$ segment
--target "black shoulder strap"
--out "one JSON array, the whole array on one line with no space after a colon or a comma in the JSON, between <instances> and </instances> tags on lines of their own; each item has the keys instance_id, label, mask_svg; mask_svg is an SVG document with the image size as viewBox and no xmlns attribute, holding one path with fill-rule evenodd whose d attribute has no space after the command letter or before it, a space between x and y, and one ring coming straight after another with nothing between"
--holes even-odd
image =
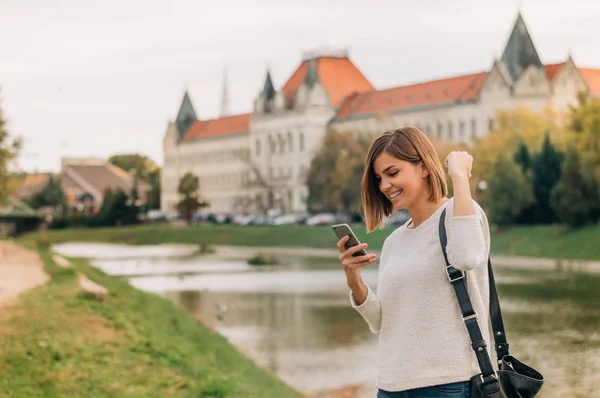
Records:
<instances>
[{"instance_id":1,"label":"black shoulder strap","mask_svg":"<svg viewBox=\"0 0 600 398\"><path fill-rule=\"evenodd\" d=\"M445 226L446 210L445 208L441 215L439 223L439 235L446 266L448 278L454 288L459 304L465 324L472 342L472 346L474 350L482 372L484 379L490 378L495 375L488 353L486 349L487 345L482 336L481 330L477 321L478 317L474 310L469 297L466 282L466 273L451 266L449 262L446 249L447 241L447 235ZM495 342L495 347L499 364L504 356L509 354L507 341L492 268L490 259L488 256L488 267L490 291L490 315Z\"/></svg>"}]
</instances>

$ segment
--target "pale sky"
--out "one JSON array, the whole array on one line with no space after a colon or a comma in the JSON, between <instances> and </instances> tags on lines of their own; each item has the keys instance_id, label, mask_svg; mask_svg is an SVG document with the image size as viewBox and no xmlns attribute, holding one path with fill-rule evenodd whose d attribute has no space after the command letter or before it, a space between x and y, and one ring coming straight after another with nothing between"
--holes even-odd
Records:
<instances>
[{"instance_id":1,"label":"pale sky","mask_svg":"<svg viewBox=\"0 0 600 398\"><path fill-rule=\"evenodd\" d=\"M116 153L135 152L147 155L162 164L162 140L168 121L175 118L184 90L188 89L199 118L210 118L219 115L223 66L228 66L231 113L249 112L269 66L278 90L301 60L302 52L324 46L349 48L351 58L377 88L381 88L488 69L494 56L500 56L520 7L543 63L564 62L570 51L578 66L600 67L600 1L596 0L454 0L317 0L256 2L251 0L221 1L187 0L164 1L150 0L9 0L0 2L0 103L10 131L24 138L24 149L18 166L27 171L59 171L62 156L109 156Z\"/></svg>"}]
</instances>

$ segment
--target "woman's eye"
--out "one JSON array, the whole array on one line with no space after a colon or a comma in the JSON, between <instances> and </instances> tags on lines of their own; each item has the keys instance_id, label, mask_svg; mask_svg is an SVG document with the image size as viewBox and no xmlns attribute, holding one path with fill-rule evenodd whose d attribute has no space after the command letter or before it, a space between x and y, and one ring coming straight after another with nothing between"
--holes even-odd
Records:
<instances>
[{"instance_id":1,"label":"woman's eye","mask_svg":"<svg viewBox=\"0 0 600 398\"><path fill-rule=\"evenodd\" d=\"M392 177L396 175L397 175L398 171L393 171L395 172L389 173L389 176Z\"/></svg>"}]
</instances>

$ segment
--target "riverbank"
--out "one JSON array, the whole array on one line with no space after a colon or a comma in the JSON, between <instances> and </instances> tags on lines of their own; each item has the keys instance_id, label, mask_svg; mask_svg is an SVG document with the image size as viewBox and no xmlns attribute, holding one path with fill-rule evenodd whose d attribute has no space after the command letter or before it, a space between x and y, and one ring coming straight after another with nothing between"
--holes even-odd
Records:
<instances>
[{"instance_id":1,"label":"riverbank","mask_svg":"<svg viewBox=\"0 0 600 398\"><path fill-rule=\"evenodd\" d=\"M163 224L130 227L108 228L52 230L43 233L43 240L52 243L83 241L88 242L122 243L140 245L149 245L167 243L246 246L306 247L311 248L334 248L337 240L330 227L282 226L253 226L209 225L175 226ZM498 255L561 259L588 260L600 260L600 226L590 226L576 230L568 231L559 226L521 226L493 232L492 253ZM354 230L360 240L369 244L370 250L380 250L386 237L391 233L392 229L379 230L368 235L363 228L356 226ZM21 237L20 241L33 243L40 238L40 233L35 232Z\"/></svg>"},{"instance_id":2,"label":"riverbank","mask_svg":"<svg viewBox=\"0 0 600 398\"><path fill-rule=\"evenodd\" d=\"M58 267L50 251L39 250L39 256L50 279L46 284L21 295L10 308L10 317L3 320L0 330L0 396L17 397L59 396L64 397L94 396L145 397L301 397L302 395L254 363L231 346L226 339L202 326L183 309L163 298L134 289L124 280L108 276L82 260L72 259L69 268ZM102 302L89 297L81 291L77 282L77 273L81 273L108 289L110 295ZM36 241L24 239L19 242L32 250Z\"/></svg>"}]
</instances>

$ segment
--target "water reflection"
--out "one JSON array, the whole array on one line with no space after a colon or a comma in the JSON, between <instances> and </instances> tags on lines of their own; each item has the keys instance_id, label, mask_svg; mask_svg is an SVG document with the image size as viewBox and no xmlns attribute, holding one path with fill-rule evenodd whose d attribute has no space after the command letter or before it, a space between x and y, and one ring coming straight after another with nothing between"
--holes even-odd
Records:
<instances>
[{"instance_id":1,"label":"water reflection","mask_svg":"<svg viewBox=\"0 0 600 398\"><path fill-rule=\"evenodd\" d=\"M253 358L262 366L277 374L288 383L305 391L337 388L356 382L369 386L373 385L375 364L376 337L364 327L364 321L348 306L347 294L248 292L213 292L184 291L165 293L167 297L194 313L200 314L204 323L230 339L242 351Z\"/></svg>"}]
</instances>

